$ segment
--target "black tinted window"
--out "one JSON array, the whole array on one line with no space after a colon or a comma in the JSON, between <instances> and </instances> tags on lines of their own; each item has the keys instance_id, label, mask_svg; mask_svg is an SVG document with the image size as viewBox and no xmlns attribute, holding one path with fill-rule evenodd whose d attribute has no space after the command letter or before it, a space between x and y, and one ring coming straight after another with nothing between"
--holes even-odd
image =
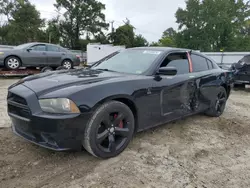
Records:
<instances>
[{"instance_id":1,"label":"black tinted window","mask_svg":"<svg viewBox=\"0 0 250 188\"><path fill-rule=\"evenodd\" d=\"M175 67L177 70L177 74L184 74L189 73L189 64L187 59L176 59L178 60L173 60L168 63L167 67Z\"/></svg>"},{"instance_id":2,"label":"black tinted window","mask_svg":"<svg viewBox=\"0 0 250 188\"><path fill-rule=\"evenodd\" d=\"M60 48L56 46L51 45L47 45L47 47L48 51L55 52L60 52Z\"/></svg>"},{"instance_id":3,"label":"black tinted window","mask_svg":"<svg viewBox=\"0 0 250 188\"><path fill-rule=\"evenodd\" d=\"M192 54L191 56L192 60L193 68L193 72L197 72L204 71L208 70L208 66L207 62L205 58L201 56Z\"/></svg>"},{"instance_id":4,"label":"black tinted window","mask_svg":"<svg viewBox=\"0 0 250 188\"><path fill-rule=\"evenodd\" d=\"M208 68L211 69L213 69L213 65L211 61L207 59Z\"/></svg>"},{"instance_id":5,"label":"black tinted window","mask_svg":"<svg viewBox=\"0 0 250 188\"><path fill-rule=\"evenodd\" d=\"M34 45L36 46L32 46L31 49L34 51L46 51L46 46L44 45Z\"/></svg>"}]
</instances>

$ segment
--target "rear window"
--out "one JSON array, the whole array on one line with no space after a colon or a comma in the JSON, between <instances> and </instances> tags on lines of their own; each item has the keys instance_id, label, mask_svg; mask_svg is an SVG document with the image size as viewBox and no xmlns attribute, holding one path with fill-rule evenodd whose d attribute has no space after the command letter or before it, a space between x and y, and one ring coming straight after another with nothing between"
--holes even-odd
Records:
<instances>
[{"instance_id":1,"label":"rear window","mask_svg":"<svg viewBox=\"0 0 250 188\"><path fill-rule=\"evenodd\" d=\"M207 59L208 68L211 69L213 69L213 63L209 60Z\"/></svg>"},{"instance_id":2,"label":"rear window","mask_svg":"<svg viewBox=\"0 0 250 188\"><path fill-rule=\"evenodd\" d=\"M250 56L248 55L246 56L244 56L240 61L239 59L239 63L243 62L247 64L250 64Z\"/></svg>"},{"instance_id":3,"label":"rear window","mask_svg":"<svg viewBox=\"0 0 250 188\"><path fill-rule=\"evenodd\" d=\"M47 45L47 50L51 52L60 52L60 48L57 46L51 45Z\"/></svg>"},{"instance_id":4,"label":"rear window","mask_svg":"<svg viewBox=\"0 0 250 188\"><path fill-rule=\"evenodd\" d=\"M203 57L198 55L192 54L191 53L191 57L193 66L193 72L198 72L205 71L209 70L206 58Z\"/></svg>"}]
</instances>

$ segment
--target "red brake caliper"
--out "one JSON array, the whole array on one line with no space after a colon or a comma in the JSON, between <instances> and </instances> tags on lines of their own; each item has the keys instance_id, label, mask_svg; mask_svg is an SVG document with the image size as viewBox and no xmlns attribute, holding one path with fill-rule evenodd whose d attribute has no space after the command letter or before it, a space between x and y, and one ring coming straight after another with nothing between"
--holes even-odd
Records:
<instances>
[{"instance_id":1,"label":"red brake caliper","mask_svg":"<svg viewBox=\"0 0 250 188\"><path fill-rule=\"evenodd\" d=\"M123 128L123 121L121 120L119 124L119 128ZM118 115L116 113L114 116L114 119L116 119Z\"/></svg>"}]
</instances>

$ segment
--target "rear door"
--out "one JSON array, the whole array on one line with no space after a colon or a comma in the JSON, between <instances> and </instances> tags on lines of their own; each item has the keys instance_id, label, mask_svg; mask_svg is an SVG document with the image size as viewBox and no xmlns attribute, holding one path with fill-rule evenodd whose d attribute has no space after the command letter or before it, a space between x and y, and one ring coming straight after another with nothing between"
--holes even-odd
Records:
<instances>
[{"instance_id":1,"label":"rear door","mask_svg":"<svg viewBox=\"0 0 250 188\"><path fill-rule=\"evenodd\" d=\"M62 58L67 54L64 52L62 52L60 47L55 45L49 45L48 43L47 48L47 56L48 66L60 66L62 62Z\"/></svg>"},{"instance_id":2,"label":"rear door","mask_svg":"<svg viewBox=\"0 0 250 188\"><path fill-rule=\"evenodd\" d=\"M202 111L208 108L213 100L215 99L217 91L218 86L221 78L220 77L221 72L214 70L217 69L211 61L205 57L200 54L196 53L191 53L190 56L191 56L192 64L192 73L190 74L195 80L195 86L196 90L194 100L194 104L196 107L196 111Z\"/></svg>"},{"instance_id":3,"label":"rear door","mask_svg":"<svg viewBox=\"0 0 250 188\"><path fill-rule=\"evenodd\" d=\"M22 61L23 59L23 65L32 66L43 66L47 64L47 60L46 45L42 44L37 44L30 47L29 50L24 51L23 54Z\"/></svg>"}]
</instances>

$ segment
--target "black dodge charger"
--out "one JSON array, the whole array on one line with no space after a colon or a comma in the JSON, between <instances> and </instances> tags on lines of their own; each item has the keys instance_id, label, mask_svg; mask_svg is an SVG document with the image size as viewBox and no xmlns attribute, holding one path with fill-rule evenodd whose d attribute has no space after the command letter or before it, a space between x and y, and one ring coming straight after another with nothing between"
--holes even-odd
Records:
<instances>
[{"instance_id":1,"label":"black dodge charger","mask_svg":"<svg viewBox=\"0 0 250 188\"><path fill-rule=\"evenodd\" d=\"M92 155L103 158L108 158L116 156L122 152L127 146L135 133L153 127L188 116L200 113L204 113L209 116L218 117L223 113L231 88L231 81L230 72L223 70L211 59L195 51L184 49L170 48L145 47L127 49L107 60L95 64L91 67L73 70L66 70L40 74L24 78L8 88L8 113L12 121L12 126L14 133L36 144L56 151L73 150L80 150L84 147Z\"/></svg>"}]
</instances>

